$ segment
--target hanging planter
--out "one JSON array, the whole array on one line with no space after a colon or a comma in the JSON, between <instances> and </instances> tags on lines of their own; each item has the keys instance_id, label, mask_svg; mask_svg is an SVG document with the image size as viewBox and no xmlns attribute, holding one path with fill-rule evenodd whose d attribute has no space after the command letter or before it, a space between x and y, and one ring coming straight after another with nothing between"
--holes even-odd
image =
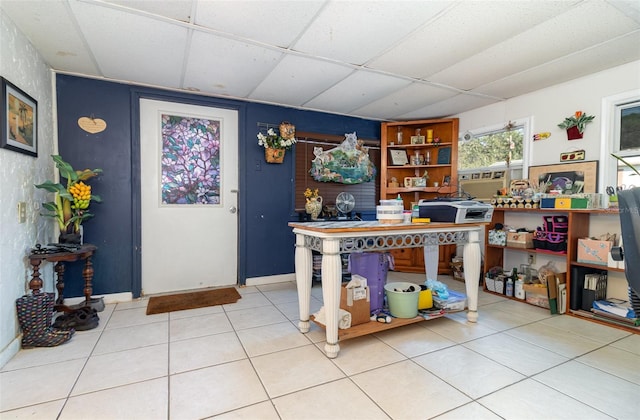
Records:
<instances>
[{"instance_id":1,"label":"hanging planter","mask_svg":"<svg viewBox=\"0 0 640 420\"><path fill-rule=\"evenodd\" d=\"M596 116L589 116L581 111L576 111L574 115L570 117L565 118L563 122L557 125L561 128L566 129L567 133L568 140L572 140L579 139L583 138L583 133L585 129L586 124L592 121Z\"/></svg>"},{"instance_id":2,"label":"hanging planter","mask_svg":"<svg viewBox=\"0 0 640 420\"><path fill-rule=\"evenodd\" d=\"M567 136L568 140L572 140L581 139L583 138L583 133L580 132L577 126L573 126L566 129L567 133Z\"/></svg>"},{"instance_id":3,"label":"hanging planter","mask_svg":"<svg viewBox=\"0 0 640 420\"><path fill-rule=\"evenodd\" d=\"M267 163L272 163L279 164L283 163L285 155L286 150L284 149L268 148L269 147L265 148L265 159Z\"/></svg>"}]
</instances>

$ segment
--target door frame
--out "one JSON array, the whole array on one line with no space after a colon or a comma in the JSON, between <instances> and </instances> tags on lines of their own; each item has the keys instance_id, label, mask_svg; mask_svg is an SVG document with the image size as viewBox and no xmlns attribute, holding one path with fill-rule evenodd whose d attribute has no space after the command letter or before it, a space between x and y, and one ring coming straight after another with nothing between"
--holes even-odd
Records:
<instances>
[{"instance_id":1,"label":"door frame","mask_svg":"<svg viewBox=\"0 0 640 420\"><path fill-rule=\"evenodd\" d=\"M142 256L141 252L142 230L141 189L141 161L140 138L140 99L146 99L209 107L220 108L237 111L238 117L238 209L237 255L238 273L237 284L242 285L246 284L246 257L247 253L246 228L246 215L244 210L247 206L245 193L246 189L246 173L245 169L246 155L246 150L244 146L246 119L246 106L240 102L226 101L220 101L216 98L211 98L179 93L158 93L155 89L131 89L131 159L132 177L131 181L132 223L132 281L131 288L134 298L140 297L142 289Z\"/></svg>"}]
</instances>

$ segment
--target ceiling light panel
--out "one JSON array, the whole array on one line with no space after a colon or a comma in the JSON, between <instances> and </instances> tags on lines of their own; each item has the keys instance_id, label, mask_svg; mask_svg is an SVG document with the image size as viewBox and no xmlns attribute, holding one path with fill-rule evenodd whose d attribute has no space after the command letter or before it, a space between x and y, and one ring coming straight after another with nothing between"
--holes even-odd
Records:
<instances>
[{"instance_id":1,"label":"ceiling light panel","mask_svg":"<svg viewBox=\"0 0 640 420\"><path fill-rule=\"evenodd\" d=\"M270 73L282 57L282 54L269 49L231 40L207 33L199 32L194 32L188 57L184 86L193 87L205 92L244 98L258 86L261 81Z\"/></svg>"},{"instance_id":2,"label":"ceiling light panel","mask_svg":"<svg viewBox=\"0 0 640 420\"><path fill-rule=\"evenodd\" d=\"M294 41L313 18L325 1L220 1L198 0L195 23L200 26L254 40L270 45L286 48Z\"/></svg>"},{"instance_id":3,"label":"ceiling light panel","mask_svg":"<svg viewBox=\"0 0 640 420\"><path fill-rule=\"evenodd\" d=\"M299 106L337 83L353 72L352 68L343 65L292 55L286 55L273 70L250 95L251 99Z\"/></svg>"},{"instance_id":4,"label":"ceiling light panel","mask_svg":"<svg viewBox=\"0 0 640 420\"><path fill-rule=\"evenodd\" d=\"M443 8L443 2L389 1L336 1L327 4L293 48L294 50L353 64L362 65L394 44L430 19Z\"/></svg>"},{"instance_id":5,"label":"ceiling light panel","mask_svg":"<svg viewBox=\"0 0 640 420\"><path fill-rule=\"evenodd\" d=\"M315 109L333 110L334 112L349 113L353 110L360 108L369 103L387 95L410 84L410 81L393 77L365 71L359 71L352 74L315 98L304 105Z\"/></svg>"}]
</instances>

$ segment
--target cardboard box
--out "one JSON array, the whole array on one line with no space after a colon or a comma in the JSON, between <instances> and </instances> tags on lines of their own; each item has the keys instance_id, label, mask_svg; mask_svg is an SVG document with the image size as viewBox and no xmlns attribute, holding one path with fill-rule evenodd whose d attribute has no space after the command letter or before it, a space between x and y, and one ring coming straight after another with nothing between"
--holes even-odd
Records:
<instances>
[{"instance_id":1,"label":"cardboard box","mask_svg":"<svg viewBox=\"0 0 640 420\"><path fill-rule=\"evenodd\" d=\"M528 303L545 308L549 309L548 288L538 283L532 284L524 284L525 295L525 299Z\"/></svg>"},{"instance_id":2,"label":"cardboard box","mask_svg":"<svg viewBox=\"0 0 640 420\"><path fill-rule=\"evenodd\" d=\"M577 262L607 266L612 243L611 241L605 241L589 239L578 239Z\"/></svg>"},{"instance_id":3,"label":"cardboard box","mask_svg":"<svg viewBox=\"0 0 640 420\"><path fill-rule=\"evenodd\" d=\"M351 314L351 326L365 323L370 321L370 295L368 287L360 288L352 288L348 289L344 286L341 287L340 308L347 311Z\"/></svg>"},{"instance_id":4,"label":"cardboard box","mask_svg":"<svg viewBox=\"0 0 640 420\"><path fill-rule=\"evenodd\" d=\"M507 238L506 242L508 247L527 248L533 248L533 233L529 232L507 232Z\"/></svg>"}]
</instances>

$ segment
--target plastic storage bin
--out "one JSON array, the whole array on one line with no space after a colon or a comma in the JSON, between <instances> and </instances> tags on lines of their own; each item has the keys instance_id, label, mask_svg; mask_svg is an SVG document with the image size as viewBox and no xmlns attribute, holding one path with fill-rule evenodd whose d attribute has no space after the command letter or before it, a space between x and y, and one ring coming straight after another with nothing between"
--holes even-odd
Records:
<instances>
[{"instance_id":1,"label":"plastic storage bin","mask_svg":"<svg viewBox=\"0 0 640 420\"><path fill-rule=\"evenodd\" d=\"M392 257L390 253L369 252L355 253L349 254L349 273L359 275L367 279L367 285L370 291L370 312L374 312L382 310L384 305L384 287L386 283L388 272L392 263Z\"/></svg>"},{"instance_id":2,"label":"plastic storage bin","mask_svg":"<svg viewBox=\"0 0 640 420\"><path fill-rule=\"evenodd\" d=\"M418 305L420 290L420 286L413 283L405 282L393 282L385 285L384 287L387 297L387 301L391 315L397 318L413 318L417 316L418 312ZM410 289L411 285L415 288L415 292L405 292L404 290Z\"/></svg>"}]
</instances>

